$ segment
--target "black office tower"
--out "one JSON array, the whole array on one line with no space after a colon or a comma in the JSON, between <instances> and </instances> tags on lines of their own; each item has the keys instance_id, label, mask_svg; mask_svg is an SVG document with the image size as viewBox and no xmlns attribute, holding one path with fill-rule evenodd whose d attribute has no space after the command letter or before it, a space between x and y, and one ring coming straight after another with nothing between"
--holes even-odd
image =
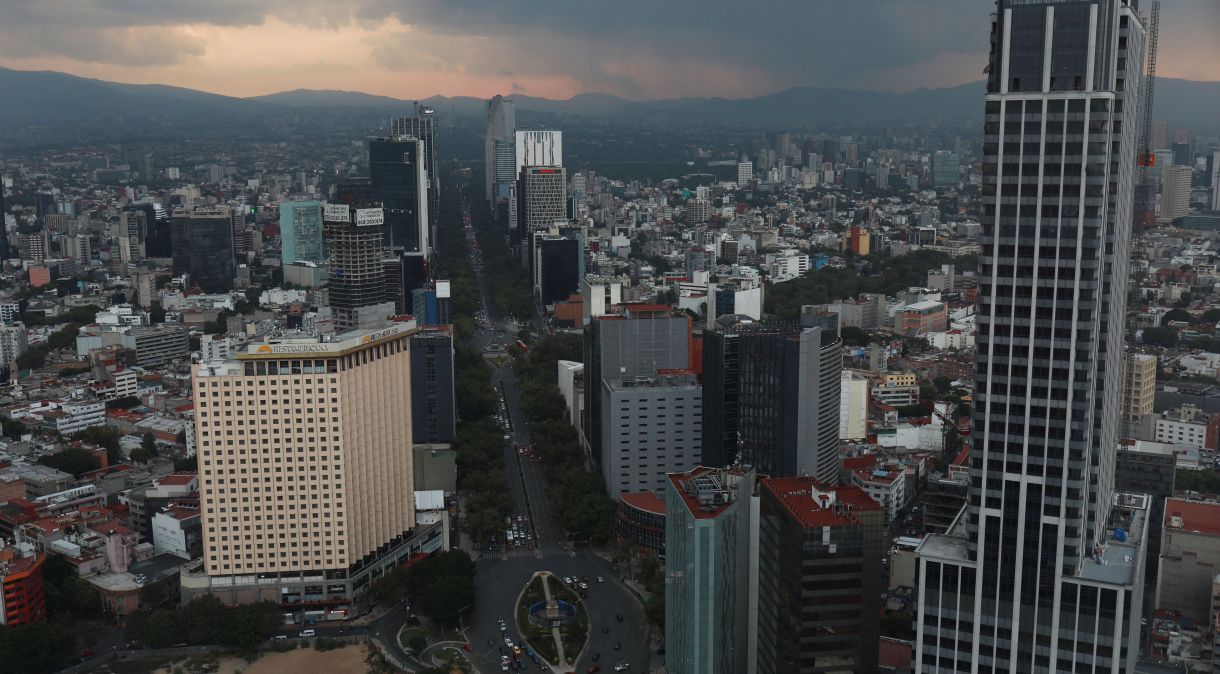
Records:
<instances>
[{"instance_id":1,"label":"black office tower","mask_svg":"<svg viewBox=\"0 0 1220 674\"><path fill-rule=\"evenodd\" d=\"M332 188L332 201L351 205L368 203L373 202L373 194L371 181L368 177L358 176L349 176L338 180Z\"/></svg>"},{"instance_id":2,"label":"black office tower","mask_svg":"<svg viewBox=\"0 0 1220 674\"><path fill-rule=\"evenodd\" d=\"M726 317L727 325L719 323L704 332L702 345L704 402L701 463L707 466L721 468L733 465L739 451L738 407L739 393L739 336L733 328L733 317Z\"/></svg>"},{"instance_id":3,"label":"black office tower","mask_svg":"<svg viewBox=\"0 0 1220 674\"><path fill-rule=\"evenodd\" d=\"M455 389L453 341L450 326L439 326L421 330L411 338L411 387L412 439L414 444L448 443L453 441L455 436Z\"/></svg>"},{"instance_id":4,"label":"black office tower","mask_svg":"<svg viewBox=\"0 0 1220 674\"><path fill-rule=\"evenodd\" d=\"M209 293L223 293L232 289L236 268L234 253L234 238L232 209L227 206L179 208L174 211L170 221L174 272L189 274L191 285L198 287Z\"/></svg>"},{"instance_id":5,"label":"black office tower","mask_svg":"<svg viewBox=\"0 0 1220 674\"><path fill-rule=\"evenodd\" d=\"M573 238L546 236L538 236L534 244L535 258L532 268L535 278L535 295L543 305L565 300L573 293L579 292L582 249L580 240Z\"/></svg>"},{"instance_id":6,"label":"black office tower","mask_svg":"<svg viewBox=\"0 0 1220 674\"><path fill-rule=\"evenodd\" d=\"M839 471L839 410L842 364L842 343L837 330L780 324L739 324L735 329L738 334L738 417L741 464L755 467L760 473L776 477L813 476L825 485L837 483Z\"/></svg>"},{"instance_id":7,"label":"black office tower","mask_svg":"<svg viewBox=\"0 0 1220 674\"><path fill-rule=\"evenodd\" d=\"M424 144L424 165L427 171L428 181L429 230L431 245L435 248L437 232L437 219L439 212L439 176L436 149L436 129L437 119L435 109L416 102L413 116L394 119L391 123L391 136L411 136L422 140Z\"/></svg>"},{"instance_id":8,"label":"black office tower","mask_svg":"<svg viewBox=\"0 0 1220 674\"><path fill-rule=\"evenodd\" d=\"M422 254L426 257L430 254L430 244L427 185L428 181L424 141L410 136L391 136L369 139L369 173L373 200L382 203L385 210L384 236L387 248Z\"/></svg>"}]
</instances>

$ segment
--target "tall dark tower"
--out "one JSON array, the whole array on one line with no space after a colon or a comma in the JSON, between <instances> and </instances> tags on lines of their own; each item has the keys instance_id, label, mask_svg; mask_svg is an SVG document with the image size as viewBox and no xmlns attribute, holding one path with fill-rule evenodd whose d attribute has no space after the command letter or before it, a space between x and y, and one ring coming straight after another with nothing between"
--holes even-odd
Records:
<instances>
[{"instance_id":1,"label":"tall dark tower","mask_svg":"<svg viewBox=\"0 0 1220 674\"><path fill-rule=\"evenodd\" d=\"M393 135L369 139L369 171L372 199L383 204L385 211L384 235L387 247L428 257L430 253L429 211L428 204L428 172L426 166L426 143L417 137L405 135Z\"/></svg>"},{"instance_id":2,"label":"tall dark tower","mask_svg":"<svg viewBox=\"0 0 1220 674\"><path fill-rule=\"evenodd\" d=\"M992 24L982 166L983 234L979 259L973 427L968 503L946 534L928 536L919 549L919 606L916 672L1132 672L1138 651L1146 541L1147 494L1115 494L1114 473L1119 422L1128 253L1142 89L1145 29L1133 0L998 0Z\"/></svg>"},{"instance_id":3,"label":"tall dark tower","mask_svg":"<svg viewBox=\"0 0 1220 674\"><path fill-rule=\"evenodd\" d=\"M436 109L416 102L414 116L394 119L391 123L391 136L411 136L422 140L424 144L424 162L428 175L428 196L429 230L431 245L435 248L437 232L437 219L439 212L439 189L440 185L436 149Z\"/></svg>"}]
</instances>

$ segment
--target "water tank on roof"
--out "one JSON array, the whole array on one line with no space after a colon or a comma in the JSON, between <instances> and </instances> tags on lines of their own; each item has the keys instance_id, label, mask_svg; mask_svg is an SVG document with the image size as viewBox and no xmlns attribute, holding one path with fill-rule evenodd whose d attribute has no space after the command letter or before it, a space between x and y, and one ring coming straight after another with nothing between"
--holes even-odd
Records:
<instances>
[{"instance_id":1,"label":"water tank on roof","mask_svg":"<svg viewBox=\"0 0 1220 674\"><path fill-rule=\"evenodd\" d=\"M1127 533L1123 528L1119 527L1114 529L1114 539L1119 542L1125 542L1127 539Z\"/></svg>"}]
</instances>

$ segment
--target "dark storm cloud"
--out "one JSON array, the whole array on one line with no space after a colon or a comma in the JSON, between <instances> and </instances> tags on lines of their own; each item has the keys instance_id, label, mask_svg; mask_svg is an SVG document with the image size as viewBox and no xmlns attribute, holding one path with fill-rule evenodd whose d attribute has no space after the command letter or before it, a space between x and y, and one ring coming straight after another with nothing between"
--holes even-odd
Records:
<instances>
[{"instance_id":1,"label":"dark storm cloud","mask_svg":"<svg viewBox=\"0 0 1220 674\"><path fill-rule=\"evenodd\" d=\"M27 59L58 57L101 64L152 65L189 61L206 49L209 27L259 26L272 17L291 24L340 31L349 26L406 26L400 30L386 30L367 40L375 65L391 70L447 72L500 78L526 86L541 78L570 80L576 88L653 97L670 93L752 93L805 84L827 87L894 89L949 85L979 79L986 59L989 16L995 5L988 0L767 0L751 3L729 0L676 1L638 0L13 0L0 0L0 56ZM1163 64L1202 79L1220 79L1220 3L1216 0L1164 0Z\"/></svg>"}]
</instances>

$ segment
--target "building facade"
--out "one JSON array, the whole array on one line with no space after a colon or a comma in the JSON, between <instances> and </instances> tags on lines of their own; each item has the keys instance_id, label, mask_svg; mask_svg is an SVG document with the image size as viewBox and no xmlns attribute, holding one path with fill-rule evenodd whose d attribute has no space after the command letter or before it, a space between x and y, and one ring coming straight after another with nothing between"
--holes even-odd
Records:
<instances>
[{"instance_id":1,"label":"building facade","mask_svg":"<svg viewBox=\"0 0 1220 674\"><path fill-rule=\"evenodd\" d=\"M1193 172L1191 166L1169 165L1162 168L1162 200L1160 214L1160 220L1174 220L1190 213L1190 201Z\"/></svg>"},{"instance_id":2,"label":"building facade","mask_svg":"<svg viewBox=\"0 0 1220 674\"><path fill-rule=\"evenodd\" d=\"M406 322L381 330L342 334L329 343L313 338L287 339L251 345L232 361L196 365L192 371L202 514L205 578L184 574L184 586L216 593L231 604L274 597L287 611L326 610L329 618L350 610L356 594L368 589L370 582L407 555L414 528L410 344L415 325Z\"/></svg>"},{"instance_id":3,"label":"building facade","mask_svg":"<svg viewBox=\"0 0 1220 674\"><path fill-rule=\"evenodd\" d=\"M329 301L337 328L342 331L357 328L361 323L361 309L371 312L377 312L372 308L386 304L385 291L385 269L383 264L384 240L383 230L384 212L379 206L360 207L338 204L327 206L324 213L324 236L328 252ZM389 310L380 313L393 314L393 302L389 301Z\"/></svg>"},{"instance_id":4,"label":"building facade","mask_svg":"<svg viewBox=\"0 0 1220 674\"><path fill-rule=\"evenodd\" d=\"M411 338L411 401L413 425L413 443L420 444L452 443L455 437L456 414L453 336L448 326L423 329Z\"/></svg>"},{"instance_id":5,"label":"building facade","mask_svg":"<svg viewBox=\"0 0 1220 674\"><path fill-rule=\"evenodd\" d=\"M842 341L836 329L795 327L786 325L745 324L738 326L738 430L740 441L739 461L769 476L780 477L808 475L830 485L837 480L839 465L838 444L842 362Z\"/></svg>"},{"instance_id":6,"label":"building facade","mask_svg":"<svg viewBox=\"0 0 1220 674\"><path fill-rule=\"evenodd\" d=\"M279 221L281 237L281 262L286 266L298 261L320 263L325 261L322 228L322 203L317 201L290 201L281 204L279 208Z\"/></svg>"},{"instance_id":7,"label":"building facade","mask_svg":"<svg viewBox=\"0 0 1220 674\"><path fill-rule=\"evenodd\" d=\"M858 488L820 485L814 478L761 478L760 491L757 671L761 674L785 674L795 672L877 672L879 625L884 574L880 562L887 544L883 510Z\"/></svg>"},{"instance_id":8,"label":"building facade","mask_svg":"<svg viewBox=\"0 0 1220 674\"><path fill-rule=\"evenodd\" d=\"M232 288L236 270L234 239L234 212L228 205L174 209L171 219L173 269L176 274L189 273L191 284L209 293L226 292Z\"/></svg>"},{"instance_id":9,"label":"building facade","mask_svg":"<svg viewBox=\"0 0 1220 674\"><path fill-rule=\"evenodd\" d=\"M485 168L486 198L493 207L498 201L508 199L511 185L518 179L515 162L515 135L516 125L514 100L497 95L487 102L485 136Z\"/></svg>"},{"instance_id":10,"label":"building facade","mask_svg":"<svg viewBox=\"0 0 1220 674\"><path fill-rule=\"evenodd\" d=\"M683 314L675 316L669 306L649 304L627 304L619 308L620 312L594 318L584 331L584 369L586 400L582 427L592 447L594 462L601 466L602 379L627 378L656 375L657 370L689 369L691 329L689 317Z\"/></svg>"},{"instance_id":11,"label":"building facade","mask_svg":"<svg viewBox=\"0 0 1220 674\"><path fill-rule=\"evenodd\" d=\"M669 475L665 493L666 521L666 594L665 667L670 674L740 674L750 670L755 659L757 574L750 571L757 562L756 526L758 511L754 473L698 467L687 472Z\"/></svg>"},{"instance_id":12,"label":"building facade","mask_svg":"<svg viewBox=\"0 0 1220 674\"><path fill-rule=\"evenodd\" d=\"M372 198L382 206L384 242L387 247L399 251L418 254L427 259L431 254L428 186L429 182L427 147L425 139L407 135L393 135L369 139L369 170Z\"/></svg>"},{"instance_id":13,"label":"building facade","mask_svg":"<svg viewBox=\"0 0 1220 674\"><path fill-rule=\"evenodd\" d=\"M664 492L668 473L682 472L700 464L703 404L702 388L690 370L662 370L653 375L628 378L607 377L602 380L601 413L602 417L601 472L609 495L651 491L659 494Z\"/></svg>"},{"instance_id":14,"label":"building facade","mask_svg":"<svg viewBox=\"0 0 1220 674\"><path fill-rule=\"evenodd\" d=\"M919 604L915 670L921 672L1132 671L1138 650L1148 497L1115 493L1114 466L1121 407L1123 334L1144 52L1144 28L1135 6L1125 0L1077 0L1062 2L998 0L993 18L982 159L983 231L978 273L976 353L969 498L957 525L944 535L928 535L919 548Z\"/></svg>"}]
</instances>

